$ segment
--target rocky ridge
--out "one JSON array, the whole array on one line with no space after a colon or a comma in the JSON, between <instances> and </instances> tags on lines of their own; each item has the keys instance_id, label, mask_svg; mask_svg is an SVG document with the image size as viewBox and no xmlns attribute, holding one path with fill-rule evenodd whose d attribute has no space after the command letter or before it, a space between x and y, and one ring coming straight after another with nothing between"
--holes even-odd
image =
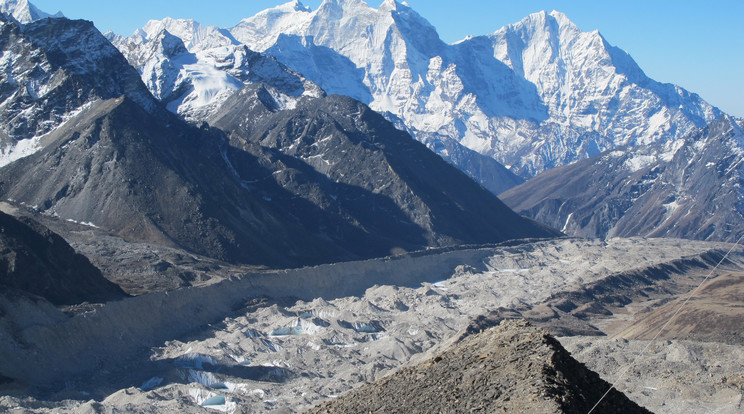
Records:
<instances>
[{"instance_id":1,"label":"rocky ridge","mask_svg":"<svg viewBox=\"0 0 744 414\"><path fill-rule=\"evenodd\" d=\"M126 295L118 286L105 279L98 268L93 266L87 258L75 252L64 239L37 222L29 219L17 219L0 211L0 283L3 295L17 295L21 292L37 297L42 297L55 305L75 305L84 302L104 302L117 299L123 299Z\"/></svg>"},{"instance_id":2,"label":"rocky ridge","mask_svg":"<svg viewBox=\"0 0 744 414\"><path fill-rule=\"evenodd\" d=\"M282 208L281 195L269 187L278 185L285 191L288 203L305 203L328 214L328 221L304 220L299 206L292 211L310 227L332 239L356 240L364 235L368 242L347 244L351 250L358 244L384 255L403 250L414 250L424 246L442 246L465 243L485 243L517 237L540 237L559 234L536 223L526 222L505 208L500 201L405 133L396 129L381 116L362 103L347 97L337 96L300 100L294 109L279 110L271 87L248 87L227 100L222 109L210 119L210 124L228 133L232 145L270 161L271 178L256 182L237 152L231 161L246 187L257 190L277 202L277 208Z\"/></svg>"},{"instance_id":3,"label":"rocky ridge","mask_svg":"<svg viewBox=\"0 0 744 414\"><path fill-rule=\"evenodd\" d=\"M150 91L173 112L190 121L203 121L231 95L245 84L262 83L270 84L282 95L286 105L291 106L293 101L302 96L324 96L324 90L278 62L275 58L252 51L232 37L228 31L211 26L203 26L192 20L166 18L160 21L151 21L128 38L111 33L106 34L108 39L117 46L133 67L137 69Z\"/></svg>"},{"instance_id":4,"label":"rocky ridge","mask_svg":"<svg viewBox=\"0 0 744 414\"><path fill-rule=\"evenodd\" d=\"M449 412L499 412L581 413L590 411L611 385L572 358L559 342L542 329L533 327L523 321L505 320L500 325L466 337L435 357L418 365L401 369L371 384L366 384L308 411L312 413L404 412L416 413ZM650 413L613 389L596 409L604 413Z\"/></svg>"},{"instance_id":5,"label":"rocky ridge","mask_svg":"<svg viewBox=\"0 0 744 414\"><path fill-rule=\"evenodd\" d=\"M22 25L0 16L0 47L4 55L0 65L2 72L0 76L0 118L2 122L0 129L0 166L42 149L45 144L44 137L82 111L93 100L116 98L124 94L148 111L156 111L158 104L140 81L139 77L117 50L100 34L90 22L69 20L64 18L39 20Z\"/></svg>"},{"instance_id":6,"label":"rocky ridge","mask_svg":"<svg viewBox=\"0 0 744 414\"><path fill-rule=\"evenodd\" d=\"M588 237L642 236L647 237L678 237L735 242L744 235L744 192L744 131L741 121L728 117L723 118L676 141L632 147L621 147L573 164L546 172L521 185L501 194L500 198L517 211L573 235Z\"/></svg>"}]
</instances>

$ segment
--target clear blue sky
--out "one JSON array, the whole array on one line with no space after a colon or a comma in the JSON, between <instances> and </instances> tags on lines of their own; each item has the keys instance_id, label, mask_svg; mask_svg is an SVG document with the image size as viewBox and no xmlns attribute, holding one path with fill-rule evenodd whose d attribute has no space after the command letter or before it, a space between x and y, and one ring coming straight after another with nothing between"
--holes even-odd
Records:
<instances>
[{"instance_id":1,"label":"clear blue sky","mask_svg":"<svg viewBox=\"0 0 744 414\"><path fill-rule=\"evenodd\" d=\"M679 1L665 0L619 0L611 1L545 0L460 0L456 2L440 0L408 0L409 4L436 27L443 40L453 42L470 35L487 34L540 10L557 10L564 13L584 31L598 29L610 43L629 52L649 76L659 81L674 83L699 94L710 103L733 115L744 117L744 9L744 0ZM31 0L42 10L52 13L60 10L68 17L92 20L102 32L112 30L117 33L128 35L151 19L160 19L164 17L192 18L203 24L232 27L242 18L286 1L280 0L130 0L122 1L78 0ZM303 0L304 4L315 10L322 0ZM367 0L371 6L377 7L383 0Z\"/></svg>"}]
</instances>

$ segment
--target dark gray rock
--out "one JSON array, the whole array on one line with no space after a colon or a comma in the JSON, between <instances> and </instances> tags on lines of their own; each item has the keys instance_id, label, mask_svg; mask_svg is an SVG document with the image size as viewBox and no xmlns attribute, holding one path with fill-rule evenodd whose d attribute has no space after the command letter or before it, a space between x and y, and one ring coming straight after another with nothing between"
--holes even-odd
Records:
<instances>
[{"instance_id":1,"label":"dark gray rock","mask_svg":"<svg viewBox=\"0 0 744 414\"><path fill-rule=\"evenodd\" d=\"M55 19L44 19L21 26L0 15L0 50L6 58L0 65L0 99L3 103L3 109L0 113L0 145L5 151L19 140L43 135L51 131L92 100L114 98L126 94L140 105L153 112L157 107L156 102L140 80L137 73L120 54L97 30L91 22L81 20Z\"/></svg>"},{"instance_id":2,"label":"dark gray rock","mask_svg":"<svg viewBox=\"0 0 744 414\"><path fill-rule=\"evenodd\" d=\"M209 122L228 133L233 147L243 151L231 151L231 163L247 188L265 195L275 201L279 209L288 203L295 206L292 212L304 226L331 240L335 240L363 255L376 255L428 247L496 242L515 238L556 236L557 232L514 214L492 194L362 103L351 98L338 96L301 100L295 109L280 110L268 85L247 86L229 99ZM271 174L257 181L241 159L247 152L264 161ZM288 196L288 200L274 199L277 187ZM308 216L307 211L322 213L321 219Z\"/></svg>"},{"instance_id":3,"label":"dark gray rock","mask_svg":"<svg viewBox=\"0 0 744 414\"><path fill-rule=\"evenodd\" d=\"M104 302L123 298L127 295L115 284L105 279L99 270L91 264L86 257L76 253L62 238L37 222L27 218L17 219L0 211L0 286L1 290L14 289L42 297L56 305L75 305L84 302Z\"/></svg>"}]
</instances>

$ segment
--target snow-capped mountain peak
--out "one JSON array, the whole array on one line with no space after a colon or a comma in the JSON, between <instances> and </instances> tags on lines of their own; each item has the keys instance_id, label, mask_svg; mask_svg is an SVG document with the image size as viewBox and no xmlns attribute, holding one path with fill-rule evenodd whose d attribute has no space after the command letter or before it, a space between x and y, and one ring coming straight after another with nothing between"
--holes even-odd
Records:
<instances>
[{"instance_id":1,"label":"snow-capped mountain peak","mask_svg":"<svg viewBox=\"0 0 744 414\"><path fill-rule=\"evenodd\" d=\"M175 19L168 17L161 20L151 20L142 28L134 32L133 39L140 37L144 41L148 41L154 39L164 30L181 39L188 50L194 52L216 47L226 47L239 44L226 30L213 26L205 26L192 19Z\"/></svg>"},{"instance_id":2,"label":"snow-capped mountain peak","mask_svg":"<svg viewBox=\"0 0 744 414\"><path fill-rule=\"evenodd\" d=\"M246 83L263 82L275 86L289 101L304 95L319 96L324 94L321 88L309 82L300 75L287 69L273 58L256 53L236 40L229 31L212 26L205 26L191 19L165 18L161 20L152 20L128 38L108 33L108 38L140 73L142 79L154 95L167 105L168 109L192 121L200 121ZM305 8L298 2L293 2L291 7L297 9Z\"/></svg>"},{"instance_id":3,"label":"snow-capped mountain peak","mask_svg":"<svg viewBox=\"0 0 744 414\"><path fill-rule=\"evenodd\" d=\"M20 23L23 24L49 17L58 18L64 17L62 13L58 12L52 15L41 10L27 0L2 0L0 3L0 12L11 17Z\"/></svg>"},{"instance_id":4,"label":"snow-capped mountain peak","mask_svg":"<svg viewBox=\"0 0 744 414\"><path fill-rule=\"evenodd\" d=\"M206 50L217 50L231 41L270 55L330 93L355 97L397 123L431 148L471 174L482 161L452 154L465 152L495 159L525 179L545 170L576 161L617 146L675 140L717 118L722 112L678 86L651 81L627 53L611 45L598 31L584 32L561 11L539 12L487 35L470 37L451 46L440 39L434 26L403 2L386 0L376 9L363 0L324 0L315 11L294 0L242 20L232 29L212 29L213 37L221 41L206 42L194 34L200 31L194 24L180 24L189 30L171 27L174 22L151 23L144 29L167 26L169 32L182 39L190 52L198 55ZM494 188L482 177L474 177L489 188Z\"/></svg>"}]
</instances>

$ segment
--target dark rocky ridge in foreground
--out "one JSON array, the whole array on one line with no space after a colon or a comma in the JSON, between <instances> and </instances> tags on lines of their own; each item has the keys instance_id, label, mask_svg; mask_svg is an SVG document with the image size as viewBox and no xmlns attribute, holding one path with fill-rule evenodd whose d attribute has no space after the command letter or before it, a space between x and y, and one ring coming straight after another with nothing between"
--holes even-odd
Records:
<instances>
[{"instance_id":1,"label":"dark rocky ridge in foreground","mask_svg":"<svg viewBox=\"0 0 744 414\"><path fill-rule=\"evenodd\" d=\"M373 383L364 385L308 411L314 413L404 412L408 413L457 412L529 412L552 413L587 413L611 386L573 358L560 344L544 330L533 327L522 321L505 320L498 326L470 335L432 359L413 367L403 368ZM649 413L646 409L637 405L620 392L614 390L598 405L596 413Z\"/></svg>"}]
</instances>

